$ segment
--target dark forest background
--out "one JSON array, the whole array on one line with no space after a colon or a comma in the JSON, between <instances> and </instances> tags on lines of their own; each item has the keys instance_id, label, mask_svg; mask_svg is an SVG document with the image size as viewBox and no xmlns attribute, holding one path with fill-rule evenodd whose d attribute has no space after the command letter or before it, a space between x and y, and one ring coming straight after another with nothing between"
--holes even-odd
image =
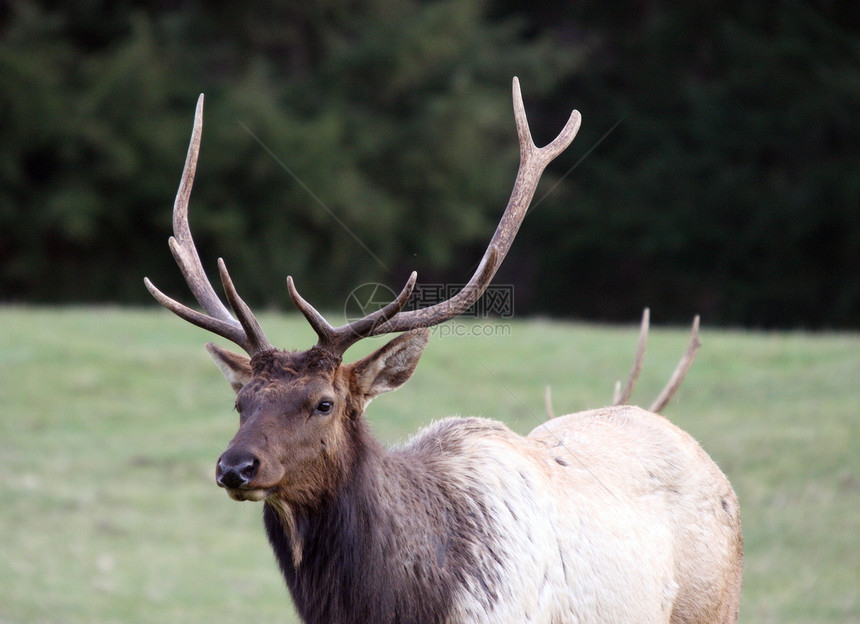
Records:
<instances>
[{"instance_id":1,"label":"dark forest background","mask_svg":"<svg viewBox=\"0 0 860 624\"><path fill-rule=\"evenodd\" d=\"M413 268L424 283L462 283L470 276L510 194L518 159L510 96L511 76L519 75L534 136L540 145L554 137L574 107L583 113L583 127L573 145L548 171L496 283L514 284L516 313L633 322L646 304L660 321L686 322L696 312L710 325L860 329L860 2L721 2L509 2L488 0L247 2L22 1L0 2L0 302L149 302L143 275L180 300L190 299L167 248L171 208L185 155L197 94L206 93L204 136L191 210L192 229L208 269L223 255L244 298L254 305L289 309L284 277L292 273L303 295L319 307L340 308L347 294L363 282L383 282L398 291Z\"/></svg>"}]
</instances>

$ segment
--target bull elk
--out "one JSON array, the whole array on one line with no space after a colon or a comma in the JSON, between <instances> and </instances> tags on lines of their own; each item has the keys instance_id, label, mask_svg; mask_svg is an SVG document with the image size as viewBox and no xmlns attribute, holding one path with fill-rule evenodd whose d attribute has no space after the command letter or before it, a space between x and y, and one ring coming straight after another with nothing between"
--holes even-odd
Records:
<instances>
[{"instance_id":1,"label":"bull elk","mask_svg":"<svg viewBox=\"0 0 860 624\"><path fill-rule=\"evenodd\" d=\"M725 623L737 620L743 554L738 502L728 480L693 438L658 414L621 404L553 418L522 438L496 420L453 417L433 423L400 448L386 449L371 434L364 412L373 397L397 388L410 378L427 343L430 328L467 310L484 292L512 244L545 167L572 142L581 122L575 110L556 139L541 149L533 144L517 79L513 81L513 106L520 151L520 165L509 203L474 275L460 292L447 301L422 309L403 310L417 282L414 271L395 301L359 320L335 328L299 294L291 277L286 278L289 296L319 336L316 345L302 352L275 349L236 290L222 259L217 264L232 315L205 276L188 224L188 205L202 133L202 94L198 102L190 145L174 208L170 248L203 313L172 300L145 279L152 296L176 315L242 347L247 357L208 343L206 348L235 391L240 428L216 463L216 482L236 501L262 501L265 530L302 621L315 624L462 623ZM351 363L341 361L348 348L365 337L401 333L372 354Z\"/></svg>"}]
</instances>

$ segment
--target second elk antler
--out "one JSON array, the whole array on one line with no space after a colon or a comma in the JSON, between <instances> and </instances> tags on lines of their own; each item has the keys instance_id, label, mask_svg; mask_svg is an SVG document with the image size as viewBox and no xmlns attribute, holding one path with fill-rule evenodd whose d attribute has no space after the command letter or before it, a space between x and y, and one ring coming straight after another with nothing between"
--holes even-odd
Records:
<instances>
[{"instance_id":1,"label":"second elk antler","mask_svg":"<svg viewBox=\"0 0 860 624\"><path fill-rule=\"evenodd\" d=\"M387 307L352 323L336 328L332 327L297 291L292 279L288 277L288 285L291 298L319 335L318 346L341 355L353 344L364 337L400 332L433 326L453 318L470 308L485 291L507 253L525 216L543 171L547 165L569 146L579 130L581 119L579 112L574 110L560 134L550 143L541 149L535 145L530 132L518 80L513 78L513 103L520 153L520 164L511 197L476 271L464 288L450 299L420 310L400 311L408 300L418 275L413 272L399 296Z\"/></svg>"},{"instance_id":2,"label":"second elk antler","mask_svg":"<svg viewBox=\"0 0 860 624\"><path fill-rule=\"evenodd\" d=\"M692 365L697 351L701 344L698 337L698 333L700 318L696 315L693 322L690 340L686 350L667 384L649 408L651 412L659 413L663 410L680 387ZM616 385L612 406L624 405L629 401L642 368L646 346L650 320L650 309L645 307L642 317L639 340L633 366L622 391L620 380Z\"/></svg>"},{"instance_id":3,"label":"second elk antler","mask_svg":"<svg viewBox=\"0 0 860 624\"><path fill-rule=\"evenodd\" d=\"M648 409L652 412L659 414L668 404L683 382L692 365L697 351L701 344L698 337L698 332L700 319L697 314L694 319L689 343L686 350L666 385L658 396ZM643 312L637 349L632 368L623 389L620 381L616 382L614 392L612 406L626 405L631 397L643 365L650 320L650 308L645 308ZM544 406L547 418L552 419L556 417L552 403L551 387L546 385L544 396Z\"/></svg>"}]
</instances>

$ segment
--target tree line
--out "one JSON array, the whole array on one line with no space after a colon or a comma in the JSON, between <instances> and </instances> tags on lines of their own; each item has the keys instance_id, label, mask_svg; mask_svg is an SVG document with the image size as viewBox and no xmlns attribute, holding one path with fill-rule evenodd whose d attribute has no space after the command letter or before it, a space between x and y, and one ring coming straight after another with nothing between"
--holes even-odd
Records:
<instances>
[{"instance_id":1,"label":"tree line","mask_svg":"<svg viewBox=\"0 0 860 624\"><path fill-rule=\"evenodd\" d=\"M190 219L206 267L223 255L244 298L256 306L289 306L283 278L290 272L304 295L323 308L340 309L348 293L362 283L379 282L397 289L413 268L426 283L461 283L469 277L507 200L518 162L509 89L512 76L519 75L535 139L550 140L574 107L583 112L583 127L572 148L547 171L525 223L495 282L514 287L516 313L631 322L647 304L665 321L684 321L697 312L709 323L761 327L860 328L860 129L860 7L854 3L788 1L727 5L696 0L671 7L655 2L518 3L486 0L208 3L83 0L73 3L19 0L0 10L0 301L145 303L144 274L172 295L186 293L166 246L171 205L181 171L198 93L206 92L203 142Z\"/></svg>"}]
</instances>

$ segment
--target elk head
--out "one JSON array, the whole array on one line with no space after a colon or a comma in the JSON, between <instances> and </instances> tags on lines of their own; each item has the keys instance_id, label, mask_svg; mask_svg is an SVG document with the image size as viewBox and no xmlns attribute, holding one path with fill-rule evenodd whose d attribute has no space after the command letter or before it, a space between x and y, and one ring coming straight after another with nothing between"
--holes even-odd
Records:
<instances>
[{"instance_id":1,"label":"elk head","mask_svg":"<svg viewBox=\"0 0 860 624\"><path fill-rule=\"evenodd\" d=\"M174 235L168 243L187 284L205 313L198 312L164 295L146 278L146 287L162 305L185 320L237 344L247 355L230 352L210 343L208 351L237 394L236 407L240 414L239 430L217 463L216 480L236 500L260 500L273 496L290 505L310 505L333 490L356 458L357 438L365 435L362 414L369 401L379 394L396 389L411 376L429 337L427 328L443 322L467 310L483 294L510 247L529 206L544 168L571 143L579 128L581 117L574 110L559 136L542 149L535 146L529 130L517 78L513 82L514 113L520 149L520 165L511 197L479 266L465 287L450 299L427 308L404 311L418 277L414 271L398 296L389 305L345 326L333 327L299 294L290 276L286 279L290 297L319 336L317 344L307 351L282 351L272 347L250 309L239 296L222 259L217 262L226 298L236 317L224 306L206 277L188 226L188 205L201 140L203 95L198 101L191 140L173 214ZM358 362L345 364L341 361L346 350L364 337L405 332Z\"/></svg>"}]
</instances>

